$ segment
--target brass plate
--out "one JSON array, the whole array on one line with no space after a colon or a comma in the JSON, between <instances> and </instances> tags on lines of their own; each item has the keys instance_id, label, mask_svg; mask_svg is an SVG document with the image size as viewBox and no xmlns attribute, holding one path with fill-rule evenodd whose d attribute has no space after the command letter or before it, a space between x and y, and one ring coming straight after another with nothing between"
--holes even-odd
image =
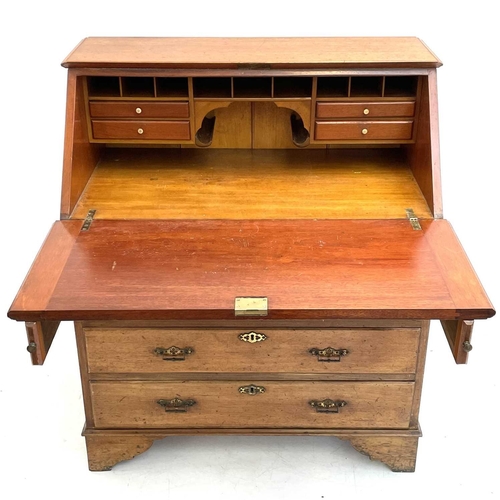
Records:
<instances>
[{"instance_id":1,"label":"brass plate","mask_svg":"<svg viewBox=\"0 0 500 500\"><path fill-rule=\"evenodd\" d=\"M267 316L268 312L268 301L267 297L236 297L235 300L235 316Z\"/></svg>"}]
</instances>

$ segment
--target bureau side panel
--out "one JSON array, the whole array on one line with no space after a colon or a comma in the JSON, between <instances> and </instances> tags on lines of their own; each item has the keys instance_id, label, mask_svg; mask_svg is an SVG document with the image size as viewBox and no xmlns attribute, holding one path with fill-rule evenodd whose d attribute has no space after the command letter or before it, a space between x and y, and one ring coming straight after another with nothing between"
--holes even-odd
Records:
<instances>
[{"instance_id":1,"label":"bureau side panel","mask_svg":"<svg viewBox=\"0 0 500 500\"><path fill-rule=\"evenodd\" d=\"M69 70L68 74L65 135L64 144L63 169L61 200L61 219L69 218L91 175L97 164L103 145L90 143L88 138L83 76L77 77L74 71Z\"/></svg>"},{"instance_id":2,"label":"bureau side panel","mask_svg":"<svg viewBox=\"0 0 500 500\"><path fill-rule=\"evenodd\" d=\"M411 412L410 423L410 427L415 429L419 427L418 419L420 406L423 383L425 364L427 349L430 321L423 321L421 331L419 347L417 357L417 364L415 378L415 387Z\"/></svg>"},{"instance_id":3,"label":"bureau side panel","mask_svg":"<svg viewBox=\"0 0 500 500\"><path fill-rule=\"evenodd\" d=\"M84 338L84 334L81 322L75 322L75 329L79 363L82 388L86 421L86 427L93 427L94 423L92 403L89 381L89 372L86 346Z\"/></svg>"},{"instance_id":4,"label":"bureau side panel","mask_svg":"<svg viewBox=\"0 0 500 500\"><path fill-rule=\"evenodd\" d=\"M408 145L407 149L411 168L414 176L435 218L443 218L439 144L437 89L437 83L436 70L430 70L428 76L420 79L418 115L416 122L415 144Z\"/></svg>"}]
</instances>

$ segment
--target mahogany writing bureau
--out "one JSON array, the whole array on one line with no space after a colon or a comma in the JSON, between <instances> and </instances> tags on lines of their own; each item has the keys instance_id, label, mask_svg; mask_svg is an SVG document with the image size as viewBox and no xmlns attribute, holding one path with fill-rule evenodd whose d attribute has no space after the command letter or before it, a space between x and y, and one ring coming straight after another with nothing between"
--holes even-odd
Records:
<instances>
[{"instance_id":1,"label":"mahogany writing bureau","mask_svg":"<svg viewBox=\"0 0 500 500\"><path fill-rule=\"evenodd\" d=\"M66 128L60 220L55 222L9 312L9 317L25 322L33 364L43 363L60 321L75 321L86 421L84 430L90 470L109 470L113 465L147 450L156 439L179 434L307 434L339 437L396 471L414 471L420 430L418 420L429 320L440 319L456 363L466 363L474 319L490 318L495 312L451 227L442 215L437 110L436 73L441 61L417 38L322 38L288 39L91 38L83 40L63 62L68 71Z\"/></svg>"}]
</instances>

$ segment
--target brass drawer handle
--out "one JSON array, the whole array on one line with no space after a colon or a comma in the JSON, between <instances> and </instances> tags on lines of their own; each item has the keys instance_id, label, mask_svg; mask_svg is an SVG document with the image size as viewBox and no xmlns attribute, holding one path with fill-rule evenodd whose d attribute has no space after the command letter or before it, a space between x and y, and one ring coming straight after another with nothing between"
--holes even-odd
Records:
<instances>
[{"instance_id":1,"label":"brass drawer handle","mask_svg":"<svg viewBox=\"0 0 500 500\"><path fill-rule=\"evenodd\" d=\"M310 406L316 409L316 412L321 413L339 413L340 408L346 406L347 402L343 400L336 401L329 399L325 399L320 401L316 400L309 401Z\"/></svg>"},{"instance_id":2,"label":"brass drawer handle","mask_svg":"<svg viewBox=\"0 0 500 500\"><path fill-rule=\"evenodd\" d=\"M170 361L184 361L186 356L193 353L194 349L190 347L181 348L174 346L170 346L172 347L166 348L158 347L153 350L154 354L158 355L163 357L163 360Z\"/></svg>"},{"instance_id":3,"label":"brass drawer handle","mask_svg":"<svg viewBox=\"0 0 500 500\"><path fill-rule=\"evenodd\" d=\"M255 343L259 342L264 341L268 338L265 334L259 333L252 331L238 335L238 338L242 341L250 343Z\"/></svg>"},{"instance_id":4,"label":"brass drawer handle","mask_svg":"<svg viewBox=\"0 0 500 500\"><path fill-rule=\"evenodd\" d=\"M143 128L138 128L138 129L137 131L139 135L142 135L144 132Z\"/></svg>"},{"instance_id":5,"label":"brass drawer handle","mask_svg":"<svg viewBox=\"0 0 500 500\"><path fill-rule=\"evenodd\" d=\"M341 362L341 357L345 356L350 352L346 349L338 349L330 347L327 347L322 349L318 348L311 348L308 352L312 355L317 356L318 361L325 362Z\"/></svg>"},{"instance_id":6,"label":"brass drawer handle","mask_svg":"<svg viewBox=\"0 0 500 500\"><path fill-rule=\"evenodd\" d=\"M135 111L137 114L141 114L142 113L142 109L139 107L137 107Z\"/></svg>"},{"instance_id":7,"label":"brass drawer handle","mask_svg":"<svg viewBox=\"0 0 500 500\"><path fill-rule=\"evenodd\" d=\"M363 135L367 135L368 134L368 130L367 128L363 128L361 131L361 132Z\"/></svg>"},{"instance_id":8,"label":"brass drawer handle","mask_svg":"<svg viewBox=\"0 0 500 500\"><path fill-rule=\"evenodd\" d=\"M239 388L239 393L244 394L251 395L255 395L263 393L266 391L265 387L261 386L257 386L252 384L247 386L243 386Z\"/></svg>"},{"instance_id":9,"label":"brass drawer handle","mask_svg":"<svg viewBox=\"0 0 500 500\"><path fill-rule=\"evenodd\" d=\"M186 412L188 408L195 405L196 401L192 399L188 399L184 400L180 398L176 397L170 400L166 399L161 399L157 401L157 404L161 406L165 409L165 412Z\"/></svg>"},{"instance_id":10,"label":"brass drawer handle","mask_svg":"<svg viewBox=\"0 0 500 500\"><path fill-rule=\"evenodd\" d=\"M371 111L367 108L366 107L363 111L364 116L365 115L368 115L370 112Z\"/></svg>"}]
</instances>

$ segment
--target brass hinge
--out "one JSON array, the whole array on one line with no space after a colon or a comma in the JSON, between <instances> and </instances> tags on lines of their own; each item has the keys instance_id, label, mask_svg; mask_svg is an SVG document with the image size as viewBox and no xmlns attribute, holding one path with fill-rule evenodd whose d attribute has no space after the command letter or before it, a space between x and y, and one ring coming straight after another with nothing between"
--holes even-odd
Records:
<instances>
[{"instance_id":1,"label":"brass hinge","mask_svg":"<svg viewBox=\"0 0 500 500\"><path fill-rule=\"evenodd\" d=\"M418 219L415 214L413 210L414 209L408 208L406 210L407 219L408 218L411 225L414 230L420 230L422 229Z\"/></svg>"},{"instance_id":2,"label":"brass hinge","mask_svg":"<svg viewBox=\"0 0 500 500\"><path fill-rule=\"evenodd\" d=\"M267 316L268 312L268 301L267 297L236 297L235 300L235 316Z\"/></svg>"},{"instance_id":3,"label":"brass hinge","mask_svg":"<svg viewBox=\"0 0 500 500\"><path fill-rule=\"evenodd\" d=\"M81 228L81 231L88 231L93 221L96 211L95 209L90 209L92 210L89 210Z\"/></svg>"}]
</instances>

